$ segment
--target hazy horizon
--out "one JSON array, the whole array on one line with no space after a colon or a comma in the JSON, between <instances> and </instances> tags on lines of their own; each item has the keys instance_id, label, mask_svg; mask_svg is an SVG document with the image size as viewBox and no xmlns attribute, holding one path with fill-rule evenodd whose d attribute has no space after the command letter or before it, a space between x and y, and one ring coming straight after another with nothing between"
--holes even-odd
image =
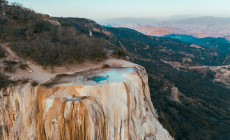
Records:
<instances>
[{"instance_id":1,"label":"hazy horizon","mask_svg":"<svg viewBox=\"0 0 230 140\"><path fill-rule=\"evenodd\" d=\"M49 1L41 0L37 1L31 0L8 0L9 3L16 2L21 4L25 7L30 8L36 11L41 13L48 14L51 16L66 17L81 17L93 19L98 20L112 18L121 18L128 17L139 18L160 17L183 16L188 15L205 16L226 17L230 17L230 9L228 5L230 5L230 1L228 0L184 0L173 0L175 1L167 0L161 0L163 1L155 0L128 0L124 1L120 0L115 1L109 0L99 0L95 1L91 0L77 0L79 1L72 0L68 0L64 1L58 0L54 1L54 0Z\"/></svg>"}]
</instances>

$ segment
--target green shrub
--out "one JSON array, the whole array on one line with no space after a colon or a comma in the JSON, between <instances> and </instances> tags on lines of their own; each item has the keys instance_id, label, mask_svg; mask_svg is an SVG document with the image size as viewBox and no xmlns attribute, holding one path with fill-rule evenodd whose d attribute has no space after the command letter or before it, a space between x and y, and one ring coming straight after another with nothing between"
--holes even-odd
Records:
<instances>
[{"instance_id":1,"label":"green shrub","mask_svg":"<svg viewBox=\"0 0 230 140\"><path fill-rule=\"evenodd\" d=\"M6 66L4 69L5 73L6 72L12 73L16 71L15 70L12 66Z\"/></svg>"},{"instance_id":2,"label":"green shrub","mask_svg":"<svg viewBox=\"0 0 230 140\"><path fill-rule=\"evenodd\" d=\"M26 64L20 64L19 67L20 69L25 70L26 70L27 67L28 69L28 65Z\"/></svg>"},{"instance_id":3,"label":"green shrub","mask_svg":"<svg viewBox=\"0 0 230 140\"><path fill-rule=\"evenodd\" d=\"M119 48L117 48L113 53L113 54L118 56L119 57L124 57L126 54L126 52Z\"/></svg>"},{"instance_id":4,"label":"green shrub","mask_svg":"<svg viewBox=\"0 0 230 140\"><path fill-rule=\"evenodd\" d=\"M10 61L7 60L3 61L5 65L9 65L7 66L11 65L15 65L19 62L14 61Z\"/></svg>"},{"instance_id":5,"label":"green shrub","mask_svg":"<svg viewBox=\"0 0 230 140\"><path fill-rule=\"evenodd\" d=\"M37 86L38 84L38 82L34 81L32 82L32 86Z\"/></svg>"},{"instance_id":6,"label":"green shrub","mask_svg":"<svg viewBox=\"0 0 230 140\"><path fill-rule=\"evenodd\" d=\"M109 68L111 67L107 64L103 65L103 68Z\"/></svg>"},{"instance_id":7,"label":"green shrub","mask_svg":"<svg viewBox=\"0 0 230 140\"><path fill-rule=\"evenodd\" d=\"M0 46L0 58L2 58L6 57L6 54L3 48Z\"/></svg>"},{"instance_id":8,"label":"green shrub","mask_svg":"<svg viewBox=\"0 0 230 140\"><path fill-rule=\"evenodd\" d=\"M0 90L3 88L7 87L7 86L13 82L14 81L9 80L9 77L4 75L0 74Z\"/></svg>"}]
</instances>

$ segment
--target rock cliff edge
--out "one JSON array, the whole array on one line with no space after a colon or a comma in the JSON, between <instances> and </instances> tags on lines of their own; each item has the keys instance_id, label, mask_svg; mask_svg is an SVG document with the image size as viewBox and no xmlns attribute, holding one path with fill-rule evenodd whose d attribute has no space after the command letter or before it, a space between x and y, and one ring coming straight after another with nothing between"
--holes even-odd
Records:
<instances>
[{"instance_id":1,"label":"rock cliff edge","mask_svg":"<svg viewBox=\"0 0 230 140\"><path fill-rule=\"evenodd\" d=\"M42 140L49 139L55 140L62 139L76 139L80 140L87 139L92 140L96 139L100 140L105 139L109 140L128 139L136 140L151 139L156 139L163 140L172 138L159 122L157 118L156 112L150 98L150 94L148 84L148 77L144 68L138 65L128 64L115 68L90 70L67 75L59 75L44 84L33 86L30 83L7 88L0 91L0 122L2 134L2 138L6 140L11 139L38 139Z\"/></svg>"}]
</instances>

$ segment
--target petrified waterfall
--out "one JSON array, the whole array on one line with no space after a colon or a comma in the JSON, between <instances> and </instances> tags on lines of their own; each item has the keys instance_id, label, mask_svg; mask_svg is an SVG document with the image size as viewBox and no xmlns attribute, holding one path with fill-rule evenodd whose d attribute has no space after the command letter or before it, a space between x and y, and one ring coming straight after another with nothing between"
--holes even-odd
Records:
<instances>
[{"instance_id":1,"label":"petrified waterfall","mask_svg":"<svg viewBox=\"0 0 230 140\"><path fill-rule=\"evenodd\" d=\"M0 125L2 125L2 138L6 140L11 139L37 139L42 140L49 139L56 140L60 139L93 140L97 139L100 140L113 140L128 139L130 140L157 139L161 140L166 139L173 139L162 126L157 119L155 110L150 99L150 94L148 84L148 78L144 68L138 65L136 68L125 68L103 69L83 72L70 75L60 75L46 83L42 85L33 86L29 83L24 85L20 85L1 90L0 94L1 98L0 117ZM108 76L108 83L107 80L107 74Z\"/></svg>"}]
</instances>

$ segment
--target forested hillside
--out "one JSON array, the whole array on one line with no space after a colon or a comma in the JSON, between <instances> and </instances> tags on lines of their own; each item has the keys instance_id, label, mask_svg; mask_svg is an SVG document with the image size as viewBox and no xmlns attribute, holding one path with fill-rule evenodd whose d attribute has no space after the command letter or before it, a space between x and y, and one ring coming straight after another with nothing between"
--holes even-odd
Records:
<instances>
[{"instance_id":1,"label":"forested hillside","mask_svg":"<svg viewBox=\"0 0 230 140\"><path fill-rule=\"evenodd\" d=\"M168 38L172 38L180 40L186 42L195 44L200 45L207 47L215 48L217 50L221 53L226 54L228 54L230 51L230 42L224 38L214 38L210 37L202 38L197 38L190 35L173 34L168 35L164 36L164 37Z\"/></svg>"},{"instance_id":2,"label":"forested hillside","mask_svg":"<svg viewBox=\"0 0 230 140\"><path fill-rule=\"evenodd\" d=\"M151 93L151 97L153 104L155 104L159 114L159 120L175 139L198 139L202 140L206 139L208 140L213 139L224 140L230 138L230 116L229 112L230 100L230 89L225 87L225 85L212 81L216 74L210 70L204 71L200 71L189 69L188 66L205 65L222 65L224 57L216 51L210 48L200 47L195 47L188 43L184 43L177 40L164 38L158 38L144 35L131 29L119 28L106 28L114 34L115 38L113 41L127 52L134 62L145 67L149 76L149 81ZM166 64L162 59L169 61L178 62L187 67L180 68ZM192 59L189 61L182 61Z\"/></svg>"},{"instance_id":3,"label":"forested hillside","mask_svg":"<svg viewBox=\"0 0 230 140\"><path fill-rule=\"evenodd\" d=\"M121 46L120 42L122 42L123 46L125 46L127 51L130 52L136 56L139 56L145 58L150 58L156 60L164 59L168 61L172 61L183 62L183 58L188 58L192 60L190 61L184 62L193 65L221 65L225 59L225 55L219 54L217 50L213 48L197 47L189 43L180 41L175 39L154 37L145 35L134 30L126 28L106 28L116 35L117 38L111 41L118 46ZM116 39L119 38L119 41ZM229 64L230 62L226 62Z\"/></svg>"},{"instance_id":4,"label":"forested hillside","mask_svg":"<svg viewBox=\"0 0 230 140\"><path fill-rule=\"evenodd\" d=\"M1 42L9 42L12 48L20 57L25 58L31 59L39 64L43 66L52 65L58 65L68 63L81 63L87 60L92 60L97 61L105 58L105 52L104 48L108 45L108 41L102 38L98 38L93 36L89 36L89 32L85 32L80 29L75 28L74 26L64 20L59 23L57 18L53 18L46 15L39 14L27 8L23 8L20 4L14 3L10 5L5 1L1 0L0 19L0 36ZM87 26L91 22L91 26L97 24L89 20L81 19L76 19L81 25L85 27L85 23L87 28L92 28Z\"/></svg>"}]
</instances>

